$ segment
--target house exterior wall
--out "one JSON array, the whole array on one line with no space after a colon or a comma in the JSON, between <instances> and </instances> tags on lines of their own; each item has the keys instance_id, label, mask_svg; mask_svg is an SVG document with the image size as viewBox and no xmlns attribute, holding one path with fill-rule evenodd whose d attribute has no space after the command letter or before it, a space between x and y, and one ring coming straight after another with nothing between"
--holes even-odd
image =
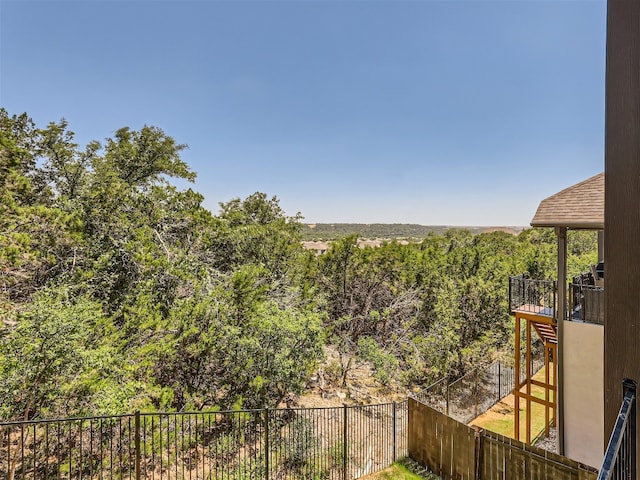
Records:
<instances>
[{"instance_id":1,"label":"house exterior wall","mask_svg":"<svg viewBox=\"0 0 640 480\"><path fill-rule=\"evenodd\" d=\"M604 327L600 325L570 321L564 321L564 352L564 414L565 456L599 469L604 453Z\"/></svg>"}]
</instances>

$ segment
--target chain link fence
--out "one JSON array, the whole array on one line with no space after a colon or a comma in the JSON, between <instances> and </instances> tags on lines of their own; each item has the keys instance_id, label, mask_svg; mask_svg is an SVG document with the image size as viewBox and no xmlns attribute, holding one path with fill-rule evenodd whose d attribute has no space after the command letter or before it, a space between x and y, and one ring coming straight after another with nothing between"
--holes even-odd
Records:
<instances>
[{"instance_id":1,"label":"chain link fence","mask_svg":"<svg viewBox=\"0 0 640 480\"><path fill-rule=\"evenodd\" d=\"M486 365L478 367L457 379L443 378L411 397L430 406L462 423L468 424L475 418L485 412L507 395L511 393L515 385L515 370L513 366L499 361ZM536 372L544 366L544 357L543 350L537 349L532 357L532 371ZM520 380L524 379L526 374L526 361L522 360L521 365Z\"/></svg>"}]
</instances>

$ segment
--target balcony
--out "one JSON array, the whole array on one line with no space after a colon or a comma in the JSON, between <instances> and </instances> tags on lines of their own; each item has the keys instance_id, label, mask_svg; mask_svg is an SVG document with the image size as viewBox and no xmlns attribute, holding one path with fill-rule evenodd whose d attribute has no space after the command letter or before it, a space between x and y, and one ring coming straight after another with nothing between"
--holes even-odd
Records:
<instances>
[{"instance_id":1,"label":"balcony","mask_svg":"<svg viewBox=\"0 0 640 480\"><path fill-rule=\"evenodd\" d=\"M525 274L518 276L509 277L509 305L510 313L520 312L555 318L556 300L556 282L549 280L530 279Z\"/></svg>"},{"instance_id":2,"label":"balcony","mask_svg":"<svg viewBox=\"0 0 640 480\"><path fill-rule=\"evenodd\" d=\"M569 320L604 325L604 311L605 307L604 298L604 287L600 286L578 283L571 283L569 286L570 309Z\"/></svg>"},{"instance_id":3,"label":"balcony","mask_svg":"<svg viewBox=\"0 0 640 480\"><path fill-rule=\"evenodd\" d=\"M524 275L509 277L509 307L511 315L516 312L527 313L555 318L555 312L557 307L556 298L556 281L531 279ZM604 281L597 274L587 273L573 278L569 286L567 306L568 311L567 320L604 325Z\"/></svg>"}]
</instances>

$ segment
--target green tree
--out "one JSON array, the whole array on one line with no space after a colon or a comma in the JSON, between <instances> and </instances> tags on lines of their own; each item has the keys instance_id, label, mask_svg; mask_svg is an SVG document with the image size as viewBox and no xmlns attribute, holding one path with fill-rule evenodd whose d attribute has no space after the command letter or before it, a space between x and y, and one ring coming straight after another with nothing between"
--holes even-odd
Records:
<instances>
[{"instance_id":1,"label":"green tree","mask_svg":"<svg viewBox=\"0 0 640 480\"><path fill-rule=\"evenodd\" d=\"M242 200L236 199L220 204L220 212L216 219L210 249L214 265L224 273L246 264L261 265L274 281L281 281L291 279L297 267L296 262L297 256L301 254L301 227L299 214L292 217L286 216L279 204L277 197L268 198L265 193L257 192Z\"/></svg>"},{"instance_id":2,"label":"green tree","mask_svg":"<svg viewBox=\"0 0 640 480\"><path fill-rule=\"evenodd\" d=\"M317 314L281 307L271 300L262 297L249 288L251 276L249 271L240 285L237 274L205 298L185 300L179 309L174 309L167 323L176 329L175 333L168 330L156 332L156 342L139 350L141 360L152 358L150 374L158 385L166 387L174 391L172 408L213 406L257 408L277 406L289 393L301 393L307 378L322 356L322 338L321 321Z\"/></svg>"},{"instance_id":3,"label":"green tree","mask_svg":"<svg viewBox=\"0 0 640 480\"><path fill-rule=\"evenodd\" d=\"M79 396L78 381L85 367L85 363L99 340L96 330L101 314L100 305L86 298L72 299L63 292L44 291L39 293L32 304L6 321L0 337L0 411L3 419L18 420L59 415L71 411L85 411L83 407L86 399Z\"/></svg>"},{"instance_id":4,"label":"green tree","mask_svg":"<svg viewBox=\"0 0 640 480\"><path fill-rule=\"evenodd\" d=\"M25 114L18 116L9 116L5 109L0 109L0 309L8 309L10 303L27 301L33 293L57 274L67 251L73 248L77 236L78 222L74 216L56 207L51 192L41 180L36 165L36 150L40 139L39 134L32 121Z\"/></svg>"}]
</instances>

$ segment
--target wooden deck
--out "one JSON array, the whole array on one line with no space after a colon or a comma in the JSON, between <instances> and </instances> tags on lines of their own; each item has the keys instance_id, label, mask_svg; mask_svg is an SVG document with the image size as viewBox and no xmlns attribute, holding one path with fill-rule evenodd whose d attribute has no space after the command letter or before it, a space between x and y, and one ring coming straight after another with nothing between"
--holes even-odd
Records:
<instances>
[{"instance_id":1,"label":"wooden deck","mask_svg":"<svg viewBox=\"0 0 640 480\"><path fill-rule=\"evenodd\" d=\"M522 318L532 317L528 319L534 320L533 316L534 317L541 317L553 319L555 315L553 314L555 313L554 308L530 304L524 304L512 310L512 314L517 314Z\"/></svg>"}]
</instances>

